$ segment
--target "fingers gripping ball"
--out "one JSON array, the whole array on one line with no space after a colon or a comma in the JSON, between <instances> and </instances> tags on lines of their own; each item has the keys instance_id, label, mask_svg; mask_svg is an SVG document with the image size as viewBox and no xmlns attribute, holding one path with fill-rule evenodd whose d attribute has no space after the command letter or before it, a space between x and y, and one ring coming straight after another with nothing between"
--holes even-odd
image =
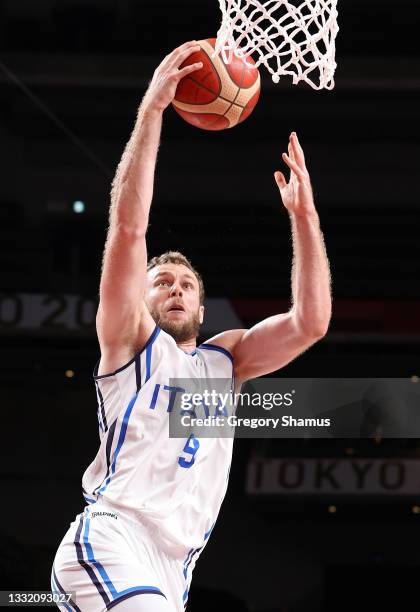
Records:
<instances>
[{"instance_id":1,"label":"fingers gripping ball","mask_svg":"<svg viewBox=\"0 0 420 612\"><path fill-rule=\"evenodd\" d=\"M212 58L216 38L198 41L201 49L189 56L180 67L197 62L203 62L203 67L185 77L179 82L173 102L173 106L179 115L189 123L197 127L207 130L220 130L233 127L242 122L251 114L258 100L260 93L260 75L257 67L248 67L243 59L233 55L231 63L225 64L220 54ZM252 58L248 57L247 62L254 63Z\"/></svg>"}]
</instances>

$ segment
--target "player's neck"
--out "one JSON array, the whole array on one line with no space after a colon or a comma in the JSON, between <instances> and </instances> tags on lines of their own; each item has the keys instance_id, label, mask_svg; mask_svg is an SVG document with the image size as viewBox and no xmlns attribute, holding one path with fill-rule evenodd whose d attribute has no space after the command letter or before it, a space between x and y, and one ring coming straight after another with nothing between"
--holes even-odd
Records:
<instances>
[{"instance_id":1,"label":"player's neck","mask_svg":"<svg viewBox=\"0 0 420 612\"><path fill-rule=\"evenodd\" d=\"M187 353L193 352L195 350L196 346L196 340L195 338L191 338L191 339L184 342L181 342L177 343L178 348Z\"/></svg>"}]
</instances>

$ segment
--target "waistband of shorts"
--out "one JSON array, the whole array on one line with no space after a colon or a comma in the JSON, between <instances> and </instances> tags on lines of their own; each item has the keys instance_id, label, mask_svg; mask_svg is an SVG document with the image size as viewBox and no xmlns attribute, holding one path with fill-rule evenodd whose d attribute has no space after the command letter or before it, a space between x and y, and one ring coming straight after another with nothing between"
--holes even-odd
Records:
<instances>
[{"instance_id":1,"label":"waistband of shorts","mask_svg":"<svg viewBox=\"0 0 420 612\"><path fill-rule=\"evenodd\" d=\"M126 521L127 521L135 526L139 526L145 523L139 517L138 513L133 510L121 506L113 502L109 502L108 500L98 499L95 503L87 505L85 509L89 509L89 512L110 512L116 514Z\"/></svg>"},{"instance_id":2,"label":"waistband of shorts","mask_svg":"<svg viewBox=\"0 0 420 612\"><path fill-rule=\"evenodd\" d=\"M183 559L188 552L189 548L179 544L169 542L162 535L158 526L152 522L149 518L138 511L120 505L114 501L105 500L100 497L95 503L89 504L84 508L89 508L89 512L102 511L107 511L116 514L121 517L124 523L129 523L138 535L145 534L151 538L160 554L164 554L168 558L175 560Z\"/></svg>"},{"instance_id":3,"label":"waistband of shorts","mask_svg":"<svg viewBox=\"0 0 420 612\"><path fill-rule=\"evenodd\" d=\"M91 512L100 511L107 511L112 512L120 516L123 520L128 522L139 530L145 529L152 535L158 531L158 528L144 517L142 516L140 512L120 505L114 502L110 502L107 500L100 499L87 506Z\"/></svg>"}]
</instances>

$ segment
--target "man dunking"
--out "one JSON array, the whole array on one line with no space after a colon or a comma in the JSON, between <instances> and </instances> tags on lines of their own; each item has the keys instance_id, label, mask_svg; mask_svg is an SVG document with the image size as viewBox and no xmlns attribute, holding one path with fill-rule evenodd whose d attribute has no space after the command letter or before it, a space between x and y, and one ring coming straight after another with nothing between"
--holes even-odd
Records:
<instances>
[{"instance_id":1,"label":"man dunking","mask_svg":"<svg viewBox=\"0 0 420 612\"><path fill-rule=\"evenodd\" d=\"M329 267L302 148L295 133L290 136L288 153L282 155L291 172L289 183L281 172L274 173L283 203L290 215L293 239L292 304L290 311L267 318L250 329L226 330L197 347L196 340L204 315L202 278L181 253L169 252L147 263L146 234L153 191L154 174L164 109L172 102L179 79L201 67L200 63L178 68L199 46L192 40L168 54L157 69L141 104L133 133L118 168L112 190L108 234L103 259L97 325L101 356L93 374L98 398L100 449L83 476L83 492L88 505L72 522L58 549L52 570L51 580L53 592L72 592L76 595L62 609L90 612L106 610L153 612L181 612L186 604L194 566L214 526L227 486L233 442L230 438L201 439L190 436L189 440L168 437L168 417L172 378L218 378L234 380L236 390L245 381L280 369L326 334L330 319L331 305Z\"/></svg>"}]
</instances>

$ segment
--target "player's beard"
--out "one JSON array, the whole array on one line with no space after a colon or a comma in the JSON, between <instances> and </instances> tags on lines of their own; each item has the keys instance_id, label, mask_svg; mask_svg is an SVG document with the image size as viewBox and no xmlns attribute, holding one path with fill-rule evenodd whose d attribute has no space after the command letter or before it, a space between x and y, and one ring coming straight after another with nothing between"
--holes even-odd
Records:
<instances>
[{"instance_id":1,"label":"player's beard","mask_svg":"<svg viewBox=\"0 0 420 612\"><path fill-rule=\"evenodd\" d=\"M185 342L192 339L196 339L198 337L200 328L199 313L192 314L188 321L167 320L167 319L155 310L151 310L150 313L157 325L165 332L172 336L177 343Z\"/></svg>"}]
</instances>

